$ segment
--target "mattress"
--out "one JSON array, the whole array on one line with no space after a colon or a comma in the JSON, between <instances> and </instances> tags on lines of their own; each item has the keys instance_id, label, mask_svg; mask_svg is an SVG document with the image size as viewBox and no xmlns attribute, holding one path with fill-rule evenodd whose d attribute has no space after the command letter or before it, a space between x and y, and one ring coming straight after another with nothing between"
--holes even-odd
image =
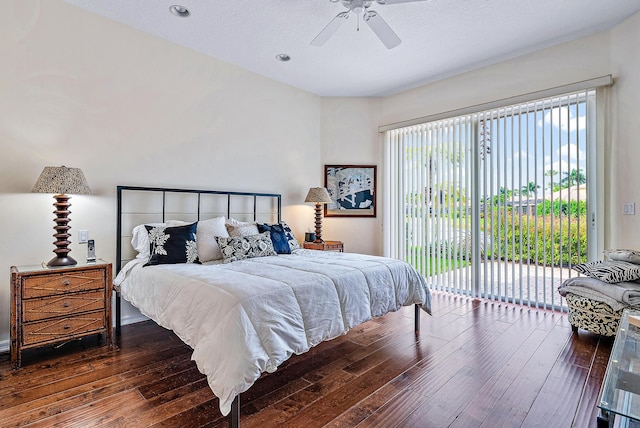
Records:
<instances>
[{"instance_id":1,"label":"mattress","mask_svg":"<svg viewBox=\"0 0 640 428\"><path fill-rule=\"evenodd\" d=\"M418 304L429 313L431 309L430 293L423 277L407 263L389 258L349 253L325 252L299 249L289 254L248 259L227 263L158 265L143 267L143 260L133 260L126 265L114 282L124 298L160 325L173 331L193 349L192 358L201 372L206 375L210 388L219 399L222 415L228 415L235 396L245 391L265 372L274 372L280 364L294 354L302 354L321 342L345 334L353 327L406 305Z\"/></svg>"}]
</instances>

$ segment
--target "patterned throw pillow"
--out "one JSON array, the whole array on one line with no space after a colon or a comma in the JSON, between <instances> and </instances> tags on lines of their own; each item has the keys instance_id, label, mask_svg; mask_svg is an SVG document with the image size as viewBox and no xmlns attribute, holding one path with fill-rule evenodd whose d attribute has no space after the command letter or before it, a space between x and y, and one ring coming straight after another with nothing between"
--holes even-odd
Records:
<instances>
[{"instance_id":1,"label":"patterned throw pillow","mask_svg":"<svg viewBox=\"0 0 640 428\"><path fill-rule=\"evenodd\" d=\"M284 222L280 222L281 227L282 226L286 236L289 243L290 249L291 251L300 248L299 242L298 241L295 237L290 227Z\"/></svg>"},{"instance_id":2,"label":"patterned throw pillow","mask_svg":"<svg viewBox=\"0 0 640 428\"><path fill-rule=\"evenodd\" d=\"M579 264L573 266L573 269L581 273L608 283L615 283L631 281L640 279L640 265L635 264L623 261L595 261Z\"/></svg>"},{"instance_id":3,"label":"patterned throw pillow","mask_svg":"<svg viewBox=\"0 0 640 428\"><path fill-rule=\"evenodd\" d=\"M228 232L229 236L234 237L239 237L246 236L255 235L259 233L258 227L257 227L256 223L228 223L225 225Z\"/></svg>"},{"instance_id":4,"label":"patterned throw pillow","mask_svg":"<svg viewBox=\"0 0 640 428\"><path fill-rule=\"evenodd\" d=\"M609 260L618 261L623 261L635 264L640 264L640 251L633 250L619 249L613 249L611 250L605 250L604 254Z\"/></svg>"},{"instance_id":5,"label":"patterned throw pillow","mask_svg":"<svg viewBox=\"0 0 640 428\"><path fill-rule=\"evenodd\" d=\"M265 232L255 235L235 237L215 237L222 253L224 263L228 263L249 258L278 255L274 249L269 232Z\"/></svg>"},{"instance_id":6,"label":"patterned throw pillow","mask_svg":"<svg viewBox=\"0 0 640 428\"><path fill-rule=\"evenodd\" d=\"M276 253L281 254L290 254L291 250L288 238L281 224L257 224L258 229L260 233L269 232Z\"/></svg>"},{"instance_id":7,"label":"patterned throw pillow","mask_svg":"<svg viewBox=\"0 0 640 428\"><path fill-rule=\"evenodd\" d=\"M149 260L144 266L164 264L189 263L195 263L200 264L196 242L196 236L197 222L188 225L172 227L145 225L148 232L150 244L150 256Z\"/></svg>"}]
</instances>

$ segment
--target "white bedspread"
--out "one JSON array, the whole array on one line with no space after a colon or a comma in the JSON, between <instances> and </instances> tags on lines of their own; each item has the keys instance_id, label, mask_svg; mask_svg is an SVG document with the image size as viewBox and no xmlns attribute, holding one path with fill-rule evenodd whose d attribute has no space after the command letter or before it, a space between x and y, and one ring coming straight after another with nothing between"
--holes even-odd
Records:
<instances>
[{"instance_id":1,"label":"white bedspread","mask_svg":"<svg viewBox=\"0 0 640 428\"><path fill-rule=\"evenodd\" d=\"M142 261L132 260L113 282L120 286L123 297L160 325L173 331L194 350L192 357L201 372L206 375L211 388L220 401L220 411L226 416L236 395L247 390L263 372L272 372L293 354L301 354L321 342L345 334L349 329L370 319L398 309L402 306L418 303L430 314L430 295L424 279L408 264L394 259L348 253L336 253L297 249L293 254L249 259L226 264L197 265L193 264L165 265L142 267Z\"/></svg>"}]
</instances>

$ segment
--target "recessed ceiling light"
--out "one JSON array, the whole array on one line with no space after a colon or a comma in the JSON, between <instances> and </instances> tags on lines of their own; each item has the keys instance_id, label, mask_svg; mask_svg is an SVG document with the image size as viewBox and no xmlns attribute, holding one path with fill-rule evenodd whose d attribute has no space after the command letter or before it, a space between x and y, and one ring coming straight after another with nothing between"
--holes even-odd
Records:
<instances>
[{"instance_id":1,"label":"recessed ceiling light","mask_svg":"<svg viewBox=\"0 0 640 428\"><path fill-rule=\"evenodd\" d=\"M278 61L285 62L290 61L291 57L289 55L285 54L279 54L275 56Z\"/></svg>"},{"instance_id":2,"label":"recessed ceiling light","mask_svg":"<svg viewBox=\"0 0 640 428\"><path fill-rule=\"evenodd\" d=\"M189 10L185 7L180 5L173 5L169 8L171 12L172 13L179 17L188 17L190 14Z\"/></svg>"}]
</instances>

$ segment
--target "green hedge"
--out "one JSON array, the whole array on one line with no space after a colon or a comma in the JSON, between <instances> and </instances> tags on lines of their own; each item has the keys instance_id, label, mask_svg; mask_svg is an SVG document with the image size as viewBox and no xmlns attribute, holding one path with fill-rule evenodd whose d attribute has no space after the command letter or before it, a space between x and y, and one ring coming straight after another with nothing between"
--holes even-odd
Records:
<instances>
[{"instance_id":1,"label":"green hedge","mask_svg":"<svg viewBox=\"0 0 640 428\"><path fill-rule=\"evenodd\" d=\"M578 211L577 215L558 215L550 214L537 216L537 223L535 216L517 215L494 212L494 219L493 230L491 223L485 219L485 229L493 244L493 253L491 244L485 247L486 256L490 259L497 259L537 263L543 265L566 266L570 263L575 264L587 262L587 215Z\"/></svg>"}]
</instances>

